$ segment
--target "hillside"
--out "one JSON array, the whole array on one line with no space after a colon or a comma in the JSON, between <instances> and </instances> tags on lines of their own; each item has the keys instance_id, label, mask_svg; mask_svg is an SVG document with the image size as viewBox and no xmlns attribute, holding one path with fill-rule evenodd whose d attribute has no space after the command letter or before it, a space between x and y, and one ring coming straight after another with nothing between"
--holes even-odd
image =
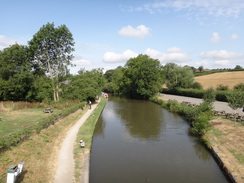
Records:
<instances>
[{"instance_id":1,"label":"hillside","mask_svg":"<svg viewBox=\"0 0 244 183\"><path fill-rule=\"evenodd\" d=\"M244 71L236 71L234 72L227 72L217 73L201 76L196 77L194 78L196 82L198 82L202 85L204 89L207 89L211 87L215 89L218 85L223 84L221 85L226 85L231 89L236 85L242 82L243 84L244 82Z\"/></svg>"}]
</instances>

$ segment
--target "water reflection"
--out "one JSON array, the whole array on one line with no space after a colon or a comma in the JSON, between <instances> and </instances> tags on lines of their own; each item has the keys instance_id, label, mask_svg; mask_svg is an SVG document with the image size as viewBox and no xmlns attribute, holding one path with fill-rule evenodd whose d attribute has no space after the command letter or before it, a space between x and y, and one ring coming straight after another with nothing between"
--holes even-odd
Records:
<instances>
[{"instance_id":1,"label":"water reflection","mask_svg":"<svg viewBox=\"0 0 244 183\"><path fill-rule=\"evenodd\" d=\"M135 100L131 100L129 103L128 101L124 99L125 100L118 101L120 107L117 108L113 111L122 119L121 121L126 127L131 136L138 138L149 139L159 139L161 126L162 125L161 120L162 111L159 106L149 102L145 104L145 101Z\"/></svg>"}]
</instances>

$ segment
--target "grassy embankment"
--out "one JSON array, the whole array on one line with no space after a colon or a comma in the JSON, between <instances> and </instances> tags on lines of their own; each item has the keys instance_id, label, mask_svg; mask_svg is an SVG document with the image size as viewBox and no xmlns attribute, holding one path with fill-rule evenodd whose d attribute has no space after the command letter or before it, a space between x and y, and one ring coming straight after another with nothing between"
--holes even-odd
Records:
<instances>
[{"instance_id":1,"label":"grassy embankment","mask_svg":"<svg viewBox=\"0 0 244 183\"><path fill-rule=\"evenodd\" d=\"M81 171L83 163L83 157L85 153L90 153L93 136L94 131L97 121L101 114L106 104L106 99L103 97L101 97L101 101L91 115L82 126L79 131L77 137L76 141L76 145L74 149L75 168L75 180L77 183L80 182L81 178ZM86 144L85 148L80 148L79 140L83 139Z\"/></svg>"},{"instance_id":2,"label":"grassy embankment","mask_svg":"<svg viewBox=\"0 0 244 183\"><path fill-rule=\"evenodd\" d=\"M37 133L33 135L28 139L20 143L15 146L12 146L3 152L0 153L0 182L6 182L6 171L10 165L19 163L21 160L25 160L25 167L21 181L26 183L33 182L37 182L41 183L52 182L53 175L55 170L56 153L61 142L69 128L89 109L86 106L83 111L80 109L74 113L60 120L53 125L49 126L49 128L42 130L39 134ZM42 112L44 108L38 108L34 109L24 109L13 111L11 110L8 112L1 113L2 120L0 122L0 128L2 129L1 134L11 133L15 131L31 124L36 123L36 120L40 120L47 117L50 114L45 114ZM54 111L59 112L59 109Z\"/></svg>"}]
</instances>

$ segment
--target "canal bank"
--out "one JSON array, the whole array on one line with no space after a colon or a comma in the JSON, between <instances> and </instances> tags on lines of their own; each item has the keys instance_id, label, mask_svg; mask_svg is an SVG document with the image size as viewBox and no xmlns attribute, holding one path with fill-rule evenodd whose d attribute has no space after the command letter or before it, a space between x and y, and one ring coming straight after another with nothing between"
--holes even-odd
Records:
<instances>
[{"instance_id":1,"label":"canal bank","mask_svg":"<svg viewBox=\"0 0 244 183\"><path fill-rule=\"evenodd\" d=\"M208 132L203 137L208 144L207 145L211 152L213 156L223 170L228 176L232 182L236 182L240 183L244 182L244 153L243 155L244 149L243 141L244 137L244 127L242 124L218 117L210 121L212 129ZM189 97L185 97L165 94L165 95L160 94L159 98L165 100L175 100L179 102L185 101L190 102L195 104L199 104L202 102L201 99L197 99ZM215 110L220 110L220 111L224 110L227 112L233 112L233 110L229 107L227 103L219 102L214 103ZM242 113L241 109L237 110L241 115Z\"/></svg>"}]
</instances>

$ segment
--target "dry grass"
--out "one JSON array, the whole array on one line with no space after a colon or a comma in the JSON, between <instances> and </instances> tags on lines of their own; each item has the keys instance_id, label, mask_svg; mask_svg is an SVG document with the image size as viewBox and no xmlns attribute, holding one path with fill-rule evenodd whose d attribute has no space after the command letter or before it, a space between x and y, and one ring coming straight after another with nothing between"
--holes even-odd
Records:
<instances>
[{"instance_id":1,"label":"dry grass","mask_svg":"<svg viewBox=\"0 0 244 183\"><path fill-rule=\"evenodd\" d=\"M238 183L244 182L244 127L242 124L238 123L225 119L223 119L219 117L219 118L213 120L209 123L213 126L212 130L207 133L206 136L211 145L223 162L228 169L236 179Z\"/></svg>"},{"instance_id":2,"label":"dry grass","mask_svg":"<svg viewBox=\"0 0 244 183\"><path fill-rule=\"evenodd\" d=\"M31 103L22 101L22 102L5 101L4 101L1 101L0 104L0 112L3 113L9 112L11 111L23 109L32 108L44 107L44 104L42 103Z\"/></svg>"},{"instance_id":3,"label":"dry grass","mask_svg":"<svg viewBox=\"0 0 244 183\"><path fill-rule=\"evenodd\" d=\"M202 85L204 89L207 89L211 87L215 89L216 89L217 86L221 84L224 85L226 85L231 89L236 85L240 83L244 83L244 71L238 71L234 72L229 72L217 73L201 76L195 77L195 81L198 82Z\"/></svg>"}]
</instances>

